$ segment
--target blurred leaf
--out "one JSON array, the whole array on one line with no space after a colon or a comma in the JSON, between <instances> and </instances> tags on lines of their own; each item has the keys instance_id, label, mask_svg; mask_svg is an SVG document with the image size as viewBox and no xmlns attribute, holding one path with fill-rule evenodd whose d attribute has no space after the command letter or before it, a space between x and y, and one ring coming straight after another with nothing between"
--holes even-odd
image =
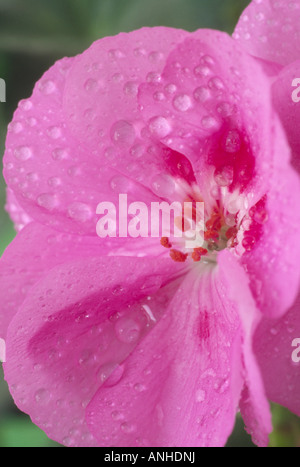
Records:
<instances>
[{"instance_id":1,"label":"blurred leaf","mask_svg":"<svg viewBox=\"0 0 300 467\"><path fill-rule=\"evenodd\" d=\"M3 447L59 447L59 445L48 438L42 430L41 430L30 421L29 417L23 415L19 417L15 416L8 418L1 419L0 432L0 446Z\"/></svg>"},{"instance_id":2,"label":"blurred leaf","mask_svg":"<svg viewBox=\"0 0 300 467\"><path fill-rule=\"evenodd\" d=\"M293 414L283 407L278 405L273 404L272 410L273 420L273 425L274 429L271 435L270 440L270 447L300 447L300 424L299 417Z\"/></svg>"},{"instance_id":3,"label":"blurred leaf","mask_svg":"<svg viewBox=\"0 0 300 467\"><path fill-rule=\"evenodd\" d=\"M28 0L0 0L0 50L33 54L48 54L73 55L85 49L92 41L101 37L146 26L162 25L190 30L206 27L217 28L231 32L237 19L250 0L227 0L223 2L216 0L166 0L123 0Z\"/></svg>"},{"instance_id":4,"label":"blurred leaf","mask_svg":"<svg viewBox=\"0 0 300 467\"><path fill-rule=\"evenodd\" d=\"M227 442L226 447L254 447L256 446L252 443L251 436L247 433L245 429L243 420L240 414L238 414L236 418L236 421L234 429L232 433Z\"/></svg>"}]
</instances>

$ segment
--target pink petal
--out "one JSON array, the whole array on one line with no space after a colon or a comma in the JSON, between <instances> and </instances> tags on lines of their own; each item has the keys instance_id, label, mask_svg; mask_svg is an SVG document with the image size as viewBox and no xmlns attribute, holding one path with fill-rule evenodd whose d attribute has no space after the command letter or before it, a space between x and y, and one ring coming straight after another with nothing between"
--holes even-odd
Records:
<instances>
[{"instance_id":1,"label":"pink petal","mask_svg":"<svg viewBox=\"0 0 300 467\"><path fill-rule=\"evenodd\" d=\"M31 288L42 278L48 274L50 270L56 266L72 260L91 258L112 254L135 256L142 254L158 256L158 252L162 249L157 238L154 245L149 239L115 238L105 242L97 237L83 237L60 233L40 224L31 223L22 230L8 247L0 260L0 336L5 338L8 325L28 294Z\"/></svg>"},{"instance_id":2,"label":"pink petal","mask_svg":"<svg viewBox=\"0 0 300 467\"><path fill-rule=\"evenodd\" d=\"M210 189L205 185L210 182L214 169L224 165L224 161L234 169L234 187L251 190L254 186L257 194L264 190L268 178L262 175L266 172L266 163L272 156L269 123L271 114L269 81L255 60L243 51L241 47L224 33L208 30L199 30L179 44L170 54L160 80L156 83L148 83L141 86L139 97L144 117L152 131L153 141L159 141L189 158L197 175L197 182L202 190ZM163 99L156 100L157 94L162 95Z\"/></svg>"},{"instance_id":3,"label":"pink petal","mask_svg":"<svg viewBox=\"0 0 300 467\"><path fill-rule=\"evenodd\" d=\"M244 48L249 53L260 58L283 65L286 65L298 59L300 51L299 38L300 6L296 0L292 2L284 0L253 0L250 5L246 8L239 21L233 36Z\"/></svg>"},{"instance_id":4,"label":"pink petal","mask_svg":"<svg viewBox=\"0 0 300 467\"><path fill-rule=\"evenodd\" d=\"M21 207L18 202L12 190L8 188L7 191L7 196L5 209L9 213L10 217L14 224L16 231L19 231L23 229L28 223L32 222L32 220Z\"/></svg>"},{"instance_id":5,"label":"pink petal","mask_svg":"<svg viewBox=\"0 0 300 467\"><path fill-rule=\"evenodd\" d=\"M1 258L0 263L0 300L1 304L0 317L0 335L5 338L8 326L13 317L17 312L32 286L48 273L50 269L64 262L87 256L93 257L98 250L100 254L102 247L100 244L100 239L90 239L89 243L79 237L58 233L46 227L36 223L31 223L22 230L8 247Z\"/></svg>"},{"instance_id":6,"label":"pink petal","mask_svg":"<svg viewBox=\"0 0 300 467\"><path fill-rule=\"evenodd\" d=\"M259 326L255 335L254 350L262 372L267 394L270 400L286 407L300 416L300 394L299 390L300 380L300 365L299 358L300 354L299 350L300 344L300 295L298 295L296 302L286 314L277 320L272 320L265 318Z\"/></svg>"},{"instance_id":7,"label":"pink petal","mask_svg":"<svg viewBox=\"0 0 300 467\"><path fill-rule=\"evenodd\" d=\"M167 58L173 47L190 33L180 30L161 27L146 28L126 34L122 33L117 36L104 38L94 43L91 48L81 55L74 66L66 87L64 102L64 109L69 127L75 136L93 151L97 150L97 156L101 163L115 167L123 174L150 187L161 177L161 172L166 172L166 164L163 157L162 148L152 144L150 132L142 117L137 97L139 87L141 83L159 81ZM91 117L87 124L88 128L82 123L87 112L91 113Z\"/></svg>"},{"instance_id":8,"label":"pink petal","mask_svg":"<svg viewBox=\"0 0 300 467\"><path fill-rule=\"evenodd\" d=\"M174 284L167 297L166 311L161 319L124 363L123 377L110 387L101 387L87 409L87 418L90 427L100 446L166 446L220 446L224 445L233 427L242 384L241 375L241 334L239 317L236 309L227 298L224 288L223 276L213 271L203 271L202 267L192 270L181 284Z\"/></svg>"},{"instance_id":9,"label":"pink petal","mask_svg":"<svg viewBox=\"0 0 300 467\"><path fill-rule=\"evenodd\" d=\"M29 413L34 423L41 427L50 437L66 445L89 446L96 443L85 422L85 408L101 384L110 385L115 379L122 376L123 369L122 362L159 317L162 305L158 302L153 314L149 311L151 303L150 297L171 279L173 274L178 274L183 269L170 260L157 260L121 258L98 258L69 263L55 268L35 286L9 326L7 338L7 362L4 366L6 380L16 403L22 411ZM132 272L124 277L124 271Z\"/></svg>"},{"instance_id":10,"label":"pink petal","mask_svg":"<svg viewBox=\"0 0 300 467\"><path fill-rule=\"evenodd\" d=\"M287 154L285 136L279 126L275 123L273 130L273 150L274 157L273 168L269 167L269 189L266 194L266 201L265 212L267 216L262 224L262 236L252 251L243 255L242 260L251 280L250 285L258 307L264 314L270 317L279 317L292 305L296 297L300 276L299 259L300 253L299 232L300 214L299 209L295 208L300 202L300 187L299 178L286 159Z\"/></svg>"},{"instance_id":11,"label":"pink petal","mask_svg":"<svg viewBox=\"0 0 300 467\"><path fill-rule=\"evenodd\" d=\"M292 162L297 171L300 173L300 139L297 122L300 122L300 112L299 97L300 93L298 92L299 84L299 80L297 86L293 85L295 80L300 77L300 61L298 60L283 69L277 78L273 85L273 101L287 135L288 141L292 149L293 155Z\"/></svg>"},{"instance_id":12,"label":"pink petal","mask_svg":"<svg viewBox=\"0 0 300 467\"><path fill-rule=\"evenodd\" d=\"M118 167L111 168L104 165L103 151L97 146L91 149L87 144L87 138L81 143L68 127L63 105L66 84L76 71L72 67L79 58L64 59L56 63L41 79L36 85L32 97L28 100L20 102L19 106L9 127L4 160L4 176L8 185L13 192L17 202L27 215L37 221L58 229L79 234L96 235L96 208L101 201L112 201L117 207L120 193L128 193L128 202L139 200L149 203L157 198L140 184L121 174ZM81 122L84 132L88 131L85 125Z\"/></svg>"},{"instance_id":13,"label":"pink petal","mask_svg":"<svg viewBox=\"0 0 300 467\"><path fill-rule=\"evenodd\" d=\"M257 308L249 287L249 279L242 267L228 251L223 251L219 258L219 266L223 274L229 278L226 289L229 297L237 306L242 323L244 332L243 339L243 352L244 374L245 381L240 403L240 408L247 430L252 436L253 441L259 446L267 447L269 440L269 435L272 430L270 407L267 400L262 378L254 353L253 346L253 336L256 329L261 320L261 315Z\"/></svg>"}]
</instances>

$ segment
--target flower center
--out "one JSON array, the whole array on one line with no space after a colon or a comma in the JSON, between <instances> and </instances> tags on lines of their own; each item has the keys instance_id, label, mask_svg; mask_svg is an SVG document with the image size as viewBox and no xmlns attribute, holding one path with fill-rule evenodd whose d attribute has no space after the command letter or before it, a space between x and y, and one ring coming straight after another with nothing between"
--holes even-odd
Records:
<instances>
[{"instance_id":1,"label":"flower center","mask_svg":"<svg viewBox=\"0 0 300 467\"><path fill-rule=\"evenodd\" d=\"M251 251L262 234L263 225L268 219L266 207L266 195L250 207L253 196L241 193L237 188L232 192L224 182L225 173L221 181L220 174L215 174L210 184L210 189L206 190L201 194L197 184L190 186L184 181L180 180L175 182L177 195L183 200L183 207L188 203L190 209L182 209L182 215L175 219L176 226L181 230L182 234L179 238L172 234L167 237L162 237L160 242L163 247L170 250L170 257L176 262L184 262L188 260L195 262L216 262L218 253L226 248L233 249L240 256L247 252Z\"/></svg>"}]
</instances>

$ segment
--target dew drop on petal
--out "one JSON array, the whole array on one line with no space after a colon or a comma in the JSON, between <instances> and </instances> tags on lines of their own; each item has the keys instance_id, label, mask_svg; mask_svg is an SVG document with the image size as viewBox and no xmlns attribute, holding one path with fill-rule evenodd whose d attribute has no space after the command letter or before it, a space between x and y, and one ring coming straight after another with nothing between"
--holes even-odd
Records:
<instances>
[{"instance_id":1,"label":"dew drop on petal","mask_svg":"<svg viewBox=\"0 0 300 467\"><path fill-rule=\"evenodd\" d=\"M233 181L234 173L233 167L231 166L226 166L224 167L216 170L214 174L214 179L218 186L223 187L229 186Z\"/></svg>"},{"instance_id":2,"label":"dew drop on petal","mask_svg":"<svg viewBox=\"0 0 300 467\"><path fill-rule=\"evenodd\" d=\"M209 89L206 87L202 86L197 88L196 88L193 95L195 100L198 102L202 103L206 101L210 98L211 94Z\"/></svg>"},{"instance_id":3,"label":"dew drop on petal","mask_svg":"<svg viewBox=\"0 0 300 467\"><path fill-rule=\"evenodd\" d=\"M231 153L235 153L239 151L241 147L241 138L240 134L238 130L230 130L226 135L223 142L223 146L226 152Z\"/></svg>"},{"instance_id":4,"label":"dew drop on petal","mask_svg":"<svg viewBox=\"0 0 300 467\"><path fill-rule=\"evenodd\" d=\"M14 151L14 155L18 160L25 161L31 158L33 154L31 149L29 147L25 146L19 146L21 147L17 147Z\"/></svg>"},{"instance_id":5,"label":"dew drop on petal","mask_svg":"<svg viewBox=\"0 0 300 467\"><path fill-rule=\"evenodd\" d=\"M135 130L132 124L124 120L119 120L121 121L118 121L112 126L111 131L111 137L114 142L121 144L127 144L125 143L131 144L134 142L135 138Z\"/></svg>"},{"instance_id":6,"label":"dew drop on petal","mask_svg":"<svg viewBox=\"0 0 300 467\"><path fill-rule=\"evenodd\" d=\"M99 370L97 374L97 378L100 383L105 385L105 387L110 387L114 386L118 384L122 378L124 371L124 367L123 365L119 365L115 363L107 363L102 366Z\"/></svg>"},{"instance_id":7,"label":"dew drop on petal","mask_svg":"<svg viewBox=\"0 0 300 467\"><path fill-rule=\"evenodd\" d=\"M56 84L53 81L49 80L44 80L40 82L38 87L41 92L46 95L49 95L55 92L56 88Z\"/></svg>"},{"instance_id":8,"label":"dew drop on petal","mask_svg":"<svg viewBox=\"0 0 300 467\"><path fill-rule=\"evenodd\" d=\"M91 219L91 218L93 214L92 210L90 206L84 203L79 202L75 202L69 206L68 209L68 213L69 217L79 222L85 222Z\"/></svg>"},{"instance_id":9,"label":"dew drop on petal","mask_svg":"<svg viewBox=\"0 0 300 467\"><path fill-rule=\"evenodd\" d=\"M155 194L162 197L166 197L170 196L174 193L175 189L175 183L172 177L171 177L167 175L156 175L152 180L152 188Z\"/></svg>"},{"instance_id":10,"label":"dew drop on petal","mask_svg":"<svg viewBox=\"0 0 300 467\"><path fill-rule=\"evenodd\" d=\"M125 83L123 90L126 95L134 97L137 95L138 91L138 85L137 83L132 81L129 81Z\"/></svg>"},{"instance_id":11,"label":"dew drop on petal","mask_svg":"<svg viewBox=\"0 0 300 467\"><path fill-rule=\"evenodd\" d=\"M201 122L203 127L209 129L211 129L218 126L218 122L217 121L214 117L210 116L205 116L202 120Z\"/></svg>"},{"instance_id":12,"label":"dew drop on petal","mask_svg":"<svg viewBox=\"0 0 300 467\"><path fill-rule=\"evenodd\" d=\"M174 108L179 111L184 112L188 110L192 107L192 103L191 99L188 95L184 94L180 94L174 98L173 103Z\"/></svg>"},{"instance_id":13,"label":"dew drop on petal","mask_svg":"<svg viewBox=\"0 0 300 467\"><path fill-rule=\"evenodd\" d=\"M43 388L41 388L35 393L34 397L36 402L40 404L43 404L48 402L50 398L50 394L49 391Z\"/></svg>"},{"instance_id":14,"label":"dew drop on petal","mask_svg":"<svg viewBox=\"0 0 300 467\"><path fill-rule=\"evenodd\" d=\"M204 390L199 389L199 390L196 391L196 401L199 402L204 402L206 397L206 394Z\"/></svg>"},{"instance_id":15,"label":"dew drop on petal","mask_svg":"<svg viewBox=\"0 0 300 467\"><path fill-rule=\"evenodd\" d=\"M171 130L171 126L167 119L159 116L160 117L154 117L154 118L150 120L149 126L150 132L154 134L159 137L163 137L167 136L170 132Z\"/></svg>"},{"instance_id":16,"label":"dew drop on petal","mask_svg":"<svg viewBox=\"0 0 300 467\"><path fill-rule=\"evenodd\" d=\"M87 92L92 93L96 93L99 88L99 84L97 80L93 79L88 79L85 83L84 87Z\"/></svg>"},{"instance_id":17,"label":"dew drop on petal","mask_svg":"<svg viewBox=\"0 0 300 467\"><path fill-rule=\"evenodd\" d=\"M37 202L39 206L45 208L45 209L50 211L57 207L59 202L57 197L55 194L47 193L43 193L37 198Z\"/></svg>"},{"instance_id":18,"label":"dew drop on petal","mask_svg":"<svg viewBox=\"0 0 300 467\"><path fill-rule=\"evenodd\" d=\"M124 433L128 434L132 433L136 430L135 425L132 424L127 422L123 422L125 423L122 423L120 429L121 427L121 429Z\"/></svg>"},{"instance_id":19,"label":"dew drop on petal","mask_svg":"<svg viewBox=\"0 0 300 467\"><path fill-rule=\"evenodd\" d=\"M137 341L140 335L141 331L141 329L140 324L135 321L131 318L120 318L120 319L116 321L115 328L116 335L121 342L128 343L132 343Z\"/></svg>"}]
</instances>

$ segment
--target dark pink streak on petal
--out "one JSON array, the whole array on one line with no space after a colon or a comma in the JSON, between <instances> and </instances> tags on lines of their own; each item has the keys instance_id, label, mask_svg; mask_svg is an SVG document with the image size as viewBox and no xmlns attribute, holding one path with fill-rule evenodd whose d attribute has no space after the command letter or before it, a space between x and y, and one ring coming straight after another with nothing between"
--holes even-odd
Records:
<instances>
[{"instance_id":1,"label":"dark pink streak on petal","mask_svg":"<svg viewBox=\"0 0 300 467\"><path fill-rule=\"evenodd\" d=\"M123 378L110 388L101 387L87 409L87 419L91 430L101 446L111 445L116 446L221 446L225 444L234 424L236 410L242 385L241 374L241 345L240 322L236 309L227 298L222 275L215 271L203 271L196 267L179 286L175 284L177 290L171 291L164 315L156 325L124 363Z\"/></svg>"},{"instance_id":2,"label":"dark pink streak on petal","mask_svg":"<svg viewBox=\"0 0 300 467\"><path fill-rule=\"evenodd\" d=\"M261 373L257 363L253 348L253 335L261 319L261 315L257 308L249 287L249 279L241 266L236 260L228 251L223 251L220 256L219 263L221 271L227 278L227 293L229 298L236 304L242 324L243 330L243 344L242 348L244 371L244 387L241 395L240 406L247 430L252 436L253 441L259 446L267 447L269 440L269 435L272 429L270 408L266 396Z\"/></svg>"},{"instance_id":3,"label":"dark pink streak on petal","mask_svg":"<svg viewBox=\"0 0 300 467\"><path fill-rule=\"evenodd\" d=\"M121 378L123 371L122 362L135 347L164 309L163 304L158 303L152 314L148 312L149 298L154 294L175 275L182 273L182 267L169 260L151 260L139 258L99 258L67 263L54 269L34 287L9 327L7 339L7 362L4 366L5 376L16 404L23 411L29 414L34 422L52 438L65 445L88 446L97 444L85 423L85 408L101 384L111 385L115 378Z\"/></svg>"}]
</instances>

